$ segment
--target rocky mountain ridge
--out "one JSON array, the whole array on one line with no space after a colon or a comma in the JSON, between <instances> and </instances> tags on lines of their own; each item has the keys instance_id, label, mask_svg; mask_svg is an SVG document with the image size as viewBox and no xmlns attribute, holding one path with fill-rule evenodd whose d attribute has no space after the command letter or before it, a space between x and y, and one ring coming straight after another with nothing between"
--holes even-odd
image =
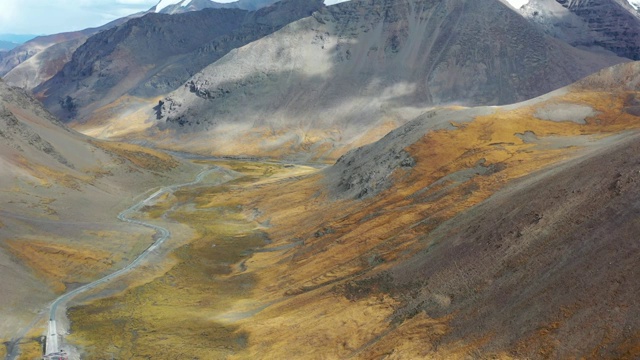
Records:
<instances>
[{"instance_id":1,"label":"rocky mountain ridge","mask_svg":"<svg viewBox=\"0 0 640 360\"><path fill-rule=\"evenodd\" d=\"M264 7L269 6L280 0L240 0L229 2L221 3L211 0L188 0L176 1L174 0L165 5L164 1L160 1L152 10L156 12L167 14L175 14L193 11L197 11L209 8L221 9L223 8L238 9L254 11Z\"/></svg>"},{"instance_id":2,"label":"rocky mountain ridge","mask_svg":"<svg viewBox=\"0 0 640 360\"><path fill-rule=\"evenodd\" d=\"M0 54L0 76L9 84L31 90L49 79L62 70L63 66L71 60L73 52L91 36L100 32L122 24L131 19L141 16L142 14L138 13L112 21L102 26L77 31L37 37L5 53Z\"/></svg>"},{"instance_id":3,"label":"rocky mountain ridge","mask_svg":"<svg viewBox=\"0 0 640 360\"><path fill-rule=\"evenodd\" d=\"M402 123L422 109L438 105L497 105L525 100L564 86L602 68L626 60L603 54L595 54L579 50L546 35L501 2L491 0L475 1L451 0L440 2L413 0L350 1L326 8L267 37L236 50L194 76L182 87L163 99L157 109L158 131L170 130L178 136L186 135L195 141L185 146L193 150L203 149L201 141L219 148L212 151L231 152L231 141L253 142L257 147L254 152L267 152L289 145L291 150L310 147L329 153L366 135L366 131L386 123ZM168 140L165 146L175 145ZM152 130L144 137L153 136Z\"/></svg>"},{"instance_id":4,"label":"rocky mountain ridge","mask_svg":"<svg viewBox=\"0 0 640 360\"><path fill-rule=\"evenodd\" d=\"M533 22L541 26L549 34L575 46L588 48L603 49L614 53L620 56L635 60L640 60L640 13L632 7L624 0L593 0L585 1L563 0L531 0L519 10L522 14Z\"/></svg>"},{"instance_id":5,"label":"rocky mountain ridge","mask_svg":"<svg viewBox=\"0 0 640 360\"><path fill-rule=\"evenodd\" d=\"M150 14L94 36L74 52L72 60L53 78L34 90L42 97L45 105L57 115L64 119L84 120L96 108L107 105L124 95L151 97L166 93L179 86L191 76L232 49L258 39L277 30L290 22L309 15L324 4L320 1L286 0L269 7L252 12L236 9L210 9L173 15L159 14Z\"/></svg>"}]
</instances>

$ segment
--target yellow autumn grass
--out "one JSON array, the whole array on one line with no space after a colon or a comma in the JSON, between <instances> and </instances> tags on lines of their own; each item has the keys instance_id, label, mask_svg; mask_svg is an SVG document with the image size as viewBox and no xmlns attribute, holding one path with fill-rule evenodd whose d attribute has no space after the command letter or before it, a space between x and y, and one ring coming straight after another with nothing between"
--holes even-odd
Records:
<instances>
[{"instance_id":1,"label":"yellow autumn grass","mask_svg":"<svg viewBox=\"0 0 640 360\"><path fill-rule=\"evenodd\" d=\"M110 253L87 247L65 245L47 242L24 239L10 239L5 242L8 249L14 256L34 271L38 276L46 281L57 294L66 291L66 283L85 282L99 274L110 269L114 262Z\"/></svg>"},{"instance_id":2,"label":"yellow autumn grass","mask_svg":"<svg viewBox=\"0 0 640 360\"><path fill-rule=\"evenodd\" d=\"M174 253L179 262L164 275L145 285L132 288L122 295L97 301L71 310L75 341L88 347L88 360L114 353L116 357L213 358L217 357L278 359L287 358L372 358L409 359L430 356L451 359L475 357L511 358L505 353L485 354L478 350L494 335L489 332L483 339L437 347L438 339L447 333L451 318L432 319L421 313L397 325L388 320L400 304L397 300L377 290L350 300L341 289L362 274L372 275L412 256L427 246L419 240L441 223L473 207L515 180L580 154L576 146L550 147L524 141L518 134L532 132L540 139L552 136L568 139L585 136L595 139L640 127L639 119L622 111L627 93L582 92L564 95L549 102L479 117L469 123L457 124L455 129L430 132L406 149L417 162L411 170L397 170L393 175L395 184L378 197L358 201L333 199L329 194L322 174L274 165L239 162L217 163L247 175L224 186L177 192L175 202L195 204L179 208L171 218L196 229L198 237ZM601 113L582 124L540 120L535 117L537 109L552 103L588 104ZM494 171L456 183L451 181L428 187L448 175L478 166L494 166ZM249 254L248 250L264 246L265 235L273 242L265 246L273 250ZM278 175L277 181L264 181Z\"/></svg>"}]
</instances>

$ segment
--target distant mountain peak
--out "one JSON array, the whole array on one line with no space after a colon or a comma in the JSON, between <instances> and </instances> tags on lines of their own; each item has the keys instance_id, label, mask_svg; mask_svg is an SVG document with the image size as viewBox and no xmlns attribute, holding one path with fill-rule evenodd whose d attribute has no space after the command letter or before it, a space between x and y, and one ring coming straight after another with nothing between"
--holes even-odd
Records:
<instances>
[{"instance_id":1,"label":"distant mountain peak","mask_svg":"<svg viewBox=\"0 0 640 360\"><path fill-rule=\"evenodd\" d=\"M503 0L508 3L517 9L518 9L523 6L528 4L531 0ZM638 10L640 9L640 0L622 0L625 1L631 6L635 9Z\"/></svg>"},{"instance_id":2,"label":"distant mountain peak","mask_svg":"<svg viewBox=\"0 0 640 360\"><path fill-rule=\"evenodd\" d=\"M640 60L640 14L633 6L640 5L640 0L594 0L588 1L566 0L530 0L527 4L519 8L519 12L531 21L542 27L548 34L572 45L597 51L605 50L633 60Z\"/></svg>"},{"instance_id":3,"label":"distant mountain peak","mask_svg":"<svg viewBox=\"0 0 640 360\"><path fill-rule=\"evenodd\" d=\"M153 12L167 14L174 14L201 10L209 8L219 9L226 8L239 9L251 11L254 11L264 7L269 6L279 1L280 0L240 0L222 3L211 0L161 0L149 11Z\"/></svg>"},{"instance_id":4,"label":"distant mountain peak","mask_svg":"<svg viewBox=\"0 0 640 360\"><path fill-rule=\"evenodd\" d=\"M157 12L161 12L167 8L168 7L173 5L182 7L186 7L191 1L192 0L160 0L156 6L155 7L155 11Z\"/></svg>"},{"instance_id":5,"label":"distant mountain peak","mask_svg":"<svg viewBox=\"0 0 640 360\"><path fill-rule=\"evenodd\" d=\"M503 0L503 2L507 3L514 7L514 8L518 9L523 6L530 2L528 1L530 0Z\"/></svg>"}]
</instances>

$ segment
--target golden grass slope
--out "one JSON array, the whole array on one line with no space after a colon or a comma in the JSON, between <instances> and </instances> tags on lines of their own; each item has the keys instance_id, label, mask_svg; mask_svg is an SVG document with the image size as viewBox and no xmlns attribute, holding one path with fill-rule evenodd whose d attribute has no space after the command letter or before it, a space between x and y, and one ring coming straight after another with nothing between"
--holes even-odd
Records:
<instances>
[{"instance_id":1,"label":"golden grass slope","mask_svg":"<svg viewBox=\"0 0 640 360\"><path fill-rule=\"evenodd\" d=\"M632 316L625 333L612 331L601 337L587 335L589 328L574 336L561 332L581 314L595 315L589 302L566 294L573 307L560 306L553 298L534 297L532 306L545 307L557 320L531 319L514 304L501 304L512 310L505 314L493 308L494 319L513 315L502 323L482 320L493 327L479 328L473 317L491 310L472 300L490 293L491 278L476 280L476 275L498 267L496 278L513 281L516 290L540 279L526 279L527 270L537 265L526 260L552 250L568 256L579 248L562 249L562 243L554 242L553 249L538 248L528 254L517 239L535 242L534 234L557 233L562 237L562 216L553 228L536 227L554 216L535 212L519 214L527 204L518 204L518 197L508 197L521 189L536 189L528 198L545 198L536 184L549 180L549 186L559 187L552 175L560 172L569 178L578 165L620 148L640 130L640 118L629 111L640 94L635 86L615 90L580 86L531 103L502 108L464 123L451 116L452 128L428 132L404 148L415 161L414 167L398 167L392 174L393 184L378 195L360 200L336 197L335 189L327 189L327 171L264 182L269 177L268 164L245 165L229 164L236 171L247 172L247 176L224 186L180 192L174 202L182 204L171 217L196 229L199 235L175 254L180 262L157 280L114 297L92 302L72 310L74 341L85 346L88 360L109 354L118 357L275 359L292 358L318 359L359 358L415 359L420 358L546 358L567 355L591 358L613 354L630 359L640 356L637 317ZM595 112L581 121L548 121L536 117L541 108L559 105L589 105ZM504 226L497 218L481 222L508 206L528 226L512 233L489 233L492 227ZM619 181L603 179L593 191L621 193L636 186L622 173ZM421 277L422 260L436 250L448 255L430 260L443 268ZM519 246L482 251L507 237ZM474 227L488 229L481 239L488 243L473 243ZM520 257L509 255L494 261L490 254L524 251ZM477 213L478 205L492 203L489 213ZM605 302L616 294L603 290L600 295ZM575 199L570 193L557 192L558 199ZM465 228L458 230L452 219L464 220ZM508 278L509 272L518 272L524 279ZM511 329L507 321L517 321L522 327ZM402 269L412 270L402 279ZM517 339L505 341L505 333ZM455 255L466 256L459 264Z\"/></svg>"},{"instance_id":2,"label":"golden grass slope","mask_svg":"<svg viewBox=\"0 0 640 360\"><path fill-rule=\"evenodd\" d=\"M180 163L173 157L165 153L140 146L132 144L118 142L98 141L92 141L93 144L105 150L115 154L122 158L127 160L137 167L144 170L164 172L169 171L180 165Z\"/></svg>"},{"instance_id":3,"label":"golden grass slope","mask_svg":"<svg viewBox=\"0 0 640 360\"><path fill-rule=\"evenodd\" d=\"M53 288L58 293L66 290L66 283L82 283L109 269L113 264L112 254L87 247L77 246L68 246L37 241L15 240L7 240L5 243L12 254L23 261Z\"/></svg>"},{"instance_id":4,"label":"golden grass slope","mask_svg":"<svg viewBox=\"0 0 640 360\"><path fill-rule=\"evenodd\" d=\"M254 283L253 276L228 276L234 271L235 265L245 257L245 251L264 245L264 235L242 211L243 205L236 199L228 198L211 206L198 197L202 190L184 189L175 193L173 197L165 199L173 204L188 204L179 207L170 212L171 219L190 224L198 235L191 243L178 249L173 256L176 265L161 277L127 292L116 298L100 300L95 303L98 308L86 307L72 309L73 326L70 340L75 341L88 351L87 359L100 358L104 356L125 357L156 357L177 358L193 356L203 358L223 358L246 347L246 337L237 327L214 319L217 315L234 304L236 300L246 298ZM227 164L230 169L243 172L246 176L227 185L210 189L217 194L225 194L235 188L243 188L249 184L281 176L288 171L298 175L311 169L287 168L278 164L268 164L259 165L234 161ZM157 204L162 209L169 209L173 206ZM156 217L157 207L149 208ZM122 303L114 309L114 300ZM187 205L195 201L195 207Z\"/></svg>"}]
</instances>

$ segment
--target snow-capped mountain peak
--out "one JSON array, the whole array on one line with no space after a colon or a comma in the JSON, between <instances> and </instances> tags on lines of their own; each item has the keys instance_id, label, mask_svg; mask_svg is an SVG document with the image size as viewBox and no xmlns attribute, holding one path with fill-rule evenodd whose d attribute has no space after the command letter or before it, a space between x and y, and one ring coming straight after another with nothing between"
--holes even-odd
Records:
<instances>
[{"instance_id":1,"label":"snow-capped mountain peak","mask_svg":"<svg viewBox=\"0 0 640 360\"><path fill-rule=\"evenodd\" d=\"M508 3L515 8L518 9L525 5L529 3L530 0L503 0L503 1ZM640 8L640 0L626 0L634 9L639 10Z\"/></svg>"},{"instance_id":2,"label":"snow-capped mountain peak","mask_svg":"<svg viewBox=\"0 0 640 360\"><path fill-rule=\"evenodd\" d=\"M156 6L156 10L155 11L159 13L164 9L172 5L178 5L184 7L188 6L188 4L192 1L190 0L160 0Z\"/></svg>"},{"instance_id":3,"label":"snow-capped mountain peak","mask_svg":"<svg viewBox=\"0 0 640 360\"><path fill-rule=\"evenodd\" d=\"M525 5L530 1L528 0L505 0L503 1L508 3L515 8L518 9L523 6Z\"/></svg>"}]
</instances>

